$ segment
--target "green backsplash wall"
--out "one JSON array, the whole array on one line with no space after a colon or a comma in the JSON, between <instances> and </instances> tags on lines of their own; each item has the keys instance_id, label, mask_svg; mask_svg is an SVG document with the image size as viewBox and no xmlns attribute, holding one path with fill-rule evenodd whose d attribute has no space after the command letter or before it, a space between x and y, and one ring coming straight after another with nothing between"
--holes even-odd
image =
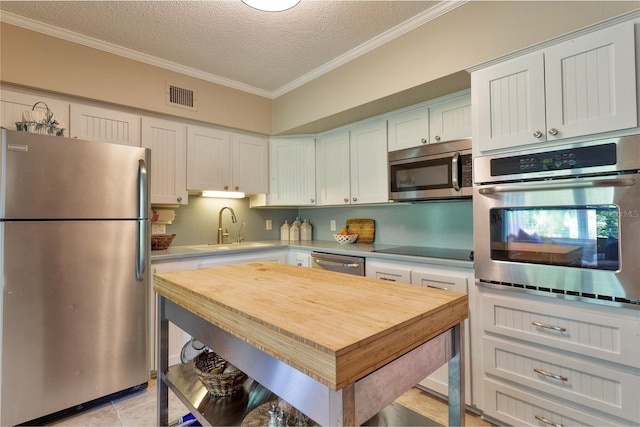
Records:
<instances>
[{"instance_id":1,"label":"green backsplash wall","mask_svg":"<svg viewBox=\"0 0 640 427\"><path fill-rule=\"evenodd\" d=\"M434 202L377 206L322 208L299 209L299 215L301 219L308 218L314 227L313 234L314 239L321 240L333 240L334 232L330 231L330 221L335 219L338 230L345 225L347 219L354 218L370 218L375 220L376 226L375 243L397 245L443 247L457 249L473 249L472 204L470 200L450 202Z\"/></svg>"},{"instance_id":2,"label":"green backsplash wall","mask_svg":"<svg viewBox=\"0 0 640 427\"><path fill-rule=\"evenodd\" d=\"M334 232L330 231L330 221L335 219L338 230L345 225L347 218L370 218L376 221L376 230L375 243L398 245L444 247L458 249L473 249L472 208L472 201L438 202L376 206L341 207L291 209L270 209L250 208L248 199L218 199L189 196L189 204L176 209L176 217L173 224L166 227L167 234L177 234L172 246L204 244L215 242L217 237L218 217L220 209L225 206L233 208L238 219L238 224L232 224L228 210L223 213L223 226L229 229L231 241L235 241L240 224L244 221L246 225L243 232L246 241L271 240L280 238L279 228L285 220L292 222L297 216L302 220L308 218L313 226L313 240L333 240ZM273 229L269 231L265 230L266 219L272 219Z\"/></svg>"}]
</instances>

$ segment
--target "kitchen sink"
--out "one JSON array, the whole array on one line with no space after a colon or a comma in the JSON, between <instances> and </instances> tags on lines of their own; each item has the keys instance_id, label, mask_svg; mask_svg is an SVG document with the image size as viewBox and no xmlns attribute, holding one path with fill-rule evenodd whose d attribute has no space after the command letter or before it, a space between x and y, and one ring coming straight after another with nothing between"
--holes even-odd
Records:
<instances>
[{"instance_id":1,"label":"kitchen sink","mask_svg":"<svg viewBox=\"0 0 640 427\"><path fill-rule=\"evenodd\" d=\"M206 251L229 250L235 249L252 248L265 247L274 246L274 243L258 242L244 242L240 243L220 244L209 244L201 245L189 246L190 249Z\"/></svg>"}]
</instances>

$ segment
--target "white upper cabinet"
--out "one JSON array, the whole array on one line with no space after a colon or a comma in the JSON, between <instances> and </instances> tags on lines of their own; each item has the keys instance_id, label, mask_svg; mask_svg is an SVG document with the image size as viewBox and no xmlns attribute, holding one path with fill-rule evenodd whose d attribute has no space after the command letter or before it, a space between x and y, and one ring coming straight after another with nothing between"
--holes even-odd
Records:
<instances>
[{"instance_id":1,"label":"white upper cabinet","mask_svg":"<svg viewBox=\"0 0 640 427\"><path fill-rule=\"evenodd\" d=\"M151 169L151 204L188 204L186 181L186 125L172 121L142 117L142 146L151 149L152 154Z\"/></svg>"},{"instance_id":2,"label":"white upper cabinet","mask_svg":"<svg viewBox=\"0 0 640 427\"><path fill-rule=\"evenodd\" d=\"M394 151L417 146L429 143L429 108L423 105L407 110L402 111L392 115L388 119L388 151Z\"/></svg>"},{"instance_id":3,"label":"white upper cabinet","mask_svg":"<svg viewBox=\"0 0 640 427\"><path fill-rule=\"evenodd\" d=\"M387 123L384 119L354 128L350 131L350 160L351 204L383 203L389 201L388 157L387 144Z\"/></svg>"},{"instance_id":4,"label":"white upper cabinet","mask_svg":"<svg viewBox=\"0 0 640 427\"><path fill-rule=\"evenodd\" d=\"M268 139L264 137L234 133L231 136L232 142L232 179L233 191L239 191L252 194L268 192Z\"/></svg>"},{"instance_id":5,"label":"white upper cabinet","mask_svg":"<svg viewBox=\"0 0 640 427\"><path fill-rule=\"evenodd\" d=\"M251 207L266 206L307 206L316 204L316 179L315 156L315 138L299 137L297 138L270 138L269 143L269 193L265 195L251 196Z\"/></svg>"},{"instance_id":6,"label":"white upper cabinet","mask_svg":"<svg viewBox=\"0 0 640 427\"><path fill-rule=\"evenodd\" d=\"M268 188L267 181L268 174L267 170L268 142L265 138L237 133L201 126L189 126L187 138L187 189L194 191L214 190L221 191L237 191L250 194L257 193L266 193Z\"/></svg>"},{"instance_id":7,"label":"white upper cabinet","mask_svg":"<svg viewBox=\"0 0 640 427\"><path fill-rule=\"evenodd\" d=\"M141 146L141 116L121 111L81 104L72 103L70 106L70 121L69 125L70 137L75 138L89 140L94 140L124 145L135 146Z\"/></svg>"},{"instance_id":8,"label":"white upper cabinet","mask_svg":"<svg viewBox=\"0 0 640 427\"><path fill-rule=\"evenodd\" d=\"M318 205L329 205L362 204L388 202L387 142L386 121L382 120L353 128L349 131L344 131L328 134L318 139L316 148L317 153Z\"/></svg>"},{"instance_id":9,"label":"white upper cabinet","mask_svg":"<svg viewBox=\"0 0 640 427\"><path fill-rule=\"evenodd\" d=\"M537 52L472 73L472 100L475 124L474 141L481 151L495 150L636 127L637 123L636 70L634 27L633 22L626 22L561 43Z\"/></svg>"},{"instance_id":10,"label":"white upper cabinet","mask_svg":"<svg viewBox=\"0 0 640 427\"><path fill-rule=\"evenodd\" d=\"M318 191L317 189L318 198L317 203L320 205L332 205L349 204L351 195L350 160L350 136L348 131L343 131L326 135L318 139L316 143L317 179Z\"/></svg>"},{"instance_id":11,"label":"white upper cabinet","mask_svg":"<svg viewBox=\"0 0 640 427\"><path fill-rule=\"evenodd\" d=\"M429 124L430 135L429 139L431 143L447 142L471 137L472 132L471 123L471 103L470 94L467 90L465 94L435 103L429 106L429 113L430 117Z\"/></svg>"}]
</instances>

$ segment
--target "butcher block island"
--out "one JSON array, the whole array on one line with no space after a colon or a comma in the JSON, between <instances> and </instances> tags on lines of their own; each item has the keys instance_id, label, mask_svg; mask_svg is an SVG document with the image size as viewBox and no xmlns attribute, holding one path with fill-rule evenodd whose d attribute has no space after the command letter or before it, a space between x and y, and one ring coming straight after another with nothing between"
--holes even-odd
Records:
<instances>
[{"instance_id":1,"label":"butcher block island","mask_svg":"<svg viewBox=\"0 0 640 427\"><path fill-rule=\"evenodd\" d=\"M204 343L247 374L252 379L292 405L321 425L361 425L433 371L448 362L450 375L450 425L460 425L464 418L462 344L462 323L469 313L465 294L350 275L271 262L261 262L158 274L154 275L154 288L159 296L158 321L158 424L167 425L167 384L176 391L171 369L167 366L168 321L172 322ZM194 416L206 424L217 422L207 420L206 411L193 402L182 399L195 410Z\"/></svg>"}]
</instances>

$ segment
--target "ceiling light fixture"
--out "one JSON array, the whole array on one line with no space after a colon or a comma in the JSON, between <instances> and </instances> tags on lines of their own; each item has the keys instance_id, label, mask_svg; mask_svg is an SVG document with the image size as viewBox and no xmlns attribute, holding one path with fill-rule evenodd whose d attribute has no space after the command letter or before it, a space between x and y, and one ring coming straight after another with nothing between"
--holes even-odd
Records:
<instances>
[{"instance_id":1,"label":"ceiling light fixture","mask_svg":"<svg viewBox=\"0 0 640 427\"><path fill-rule=\"evenodd\" d=\"M246 197L245 193L241 192L221 191L203 191L201 194L202 197L221 198L242 198Z\"/></svg>"},{"instance_id":2,"label":"ceiling light fixture","mask_svg":"<svg viewBox=\"0 0 640 427\"><path fill-rule=\"evenodd\" d=\"M272 12L277 12L287 10L297 5L301 0L242 0L242 2L253 8L263 11Z\"/></svg>"}]
</instances>

